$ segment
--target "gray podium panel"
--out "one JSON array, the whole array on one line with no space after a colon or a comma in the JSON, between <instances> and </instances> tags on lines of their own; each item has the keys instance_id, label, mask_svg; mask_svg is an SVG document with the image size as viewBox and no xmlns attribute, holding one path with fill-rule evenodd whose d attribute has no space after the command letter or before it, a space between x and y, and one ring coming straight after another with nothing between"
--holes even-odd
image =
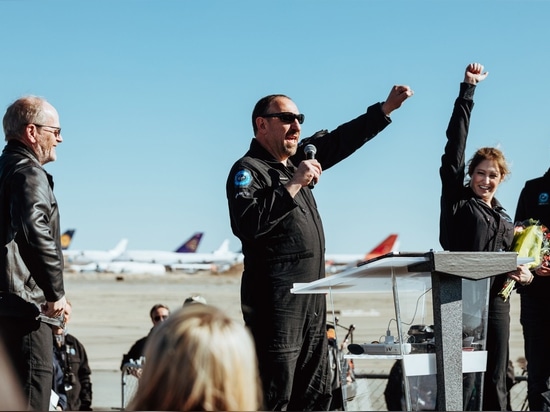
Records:
<instances>
[{"instance_id":1,"label":"gray podium panel","mask_svg":"<svg viewBox=\"0 0 550 412\"><path fill-rule=\"evenodd\" d=\"M365 262L359 266L319 280L305 284L295 284L290 293L307 294L373 293L392 290L401 349L398 354L387 357L404 360L404 376L411 376L437 373L437 411L452 411L463 410L463 373L478 373L485 370L484 365L473 367L466 361L473 357L481 364L486 357L484 342L488 296L488 278L515 270L518 264L529 263L530 259L518 259L516 252L429 252L393 253ZM435 336L435 353L416 358L414 354L409 355L403 339L405 335L401 329L400 293L408 290L422 293L432 287L432 302ZM472 336L472 340L480 339L480 346L475 350L484 353L463 353L463 333L465 327L475 329L476 336ZM463 281L469 297L474 290L475 299L468 302L466 311L463 310ZM404 379L407 411L411 409L408 379ZM481 397L482 390L478 390L477 407L481 408Z\"/></svg>"}]
</instances>

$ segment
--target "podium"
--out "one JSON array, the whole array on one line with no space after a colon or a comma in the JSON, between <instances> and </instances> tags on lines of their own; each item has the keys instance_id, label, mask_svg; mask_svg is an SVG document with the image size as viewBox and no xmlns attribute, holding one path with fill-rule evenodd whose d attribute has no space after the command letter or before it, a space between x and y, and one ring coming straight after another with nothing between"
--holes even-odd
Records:
<instances>
[{"instance_id":1,"label":"podium","mask_svg":"<svg viewBox=\"0 0 550 412\"><path fill-rule=\"evenodd\" d=\"M394 305L398 334L398 354L387 355L387 358L401 359L403 363L405 402L407 410L412 410L408 377L422 375L436 375L437 389L436 411L454 411L463 410L463 373L485 372L486 364L486 352L483 338L476 350L468 351L463 350L463 332L465 315L463 305L463 280L472 280L478 293L476 299L477 309L468 304L467 311L474 311L481 316L476 327L478 338L485 335L489 287L489 277L516 270L518 264L530 262L529 259L519 258L515 252L437 252L431 251L423 253L391 253L365 262L356 267L310 283L295 284L290 293L299 294L310 294L367 293L386 287L393 292ZM406 340L401 321L400 294L403 290L416 290L421 296L431 288L435 339L435 353L414 353L406 346ZM346 355L350 357L369 357L369 355ZM478 403L481 411L481 399Z\"/></svg>"}]
</instances>

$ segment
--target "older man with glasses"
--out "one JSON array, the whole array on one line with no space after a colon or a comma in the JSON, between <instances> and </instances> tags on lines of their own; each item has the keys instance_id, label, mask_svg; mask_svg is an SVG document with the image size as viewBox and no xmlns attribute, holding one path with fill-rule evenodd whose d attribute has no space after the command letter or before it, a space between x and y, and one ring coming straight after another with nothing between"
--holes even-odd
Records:
<instances>
[{"instance_id":1,"label":"older man with glasses","mask_svg":"<svg viewBox=\"0 0 550 412\"><path fill-rule=\"evenodd\" d=\"M63 276L63 258L60 238L58 205L53 192L53 179L42 166L56 160L56 147L63 141L57 110L42 97L26 96L15 101L7 109L3 121L6 144L0 157L0 234L2 241L2 252L0 256L0 333L28 400L28 407L33 410L48 410L52 384L53 349L49 323L63 325L63 315L66 303Z\"/></svg>"},{"instance_id":2,"label":"older man with glasses","mask_svg":"<svg viewBox=\"0 0 550 412\"><path fill-rule=\"evenodd\" d=\"M302 124L305 119L294 102L286 95L270 95L258 100L252 114L253 138L247 153L233 165L227 180L226 188L232 231L241 240L244 257L244 269L241 286L241 306L245 322L254 336L265 397L265 408L269 410L328 410L331 396L328 368L328 343L326 331L326 303L324 295L294 295L289 292L294 284L312 282L325 276L325 242L323 228L312 190L320 178L322 172L349 156L391 123L389 115L414 93L408 86L394 86L385 102L371 105L366 113L330 132L322 131L299 142Z\"/></svg>"}]
</instances>

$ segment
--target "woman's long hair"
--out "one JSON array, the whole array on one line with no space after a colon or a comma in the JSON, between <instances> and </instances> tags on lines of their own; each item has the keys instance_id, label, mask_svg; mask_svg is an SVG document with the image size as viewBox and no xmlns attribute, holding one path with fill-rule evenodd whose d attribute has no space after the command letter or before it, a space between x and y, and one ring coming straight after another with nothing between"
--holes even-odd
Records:
<instances>
[{"instance_id":1,"label":"woman's long hair","mask_svg":"<svg viewBox=\"0 0 550 412\"><path fill-rule=\"evenodd\" d=\"M181 308L153 331L147 342L145 350L145 364L136 394L128 406L127 410L202 411L250 411L259 409L262 399L255 348L251 335L244 325L235 322L219 309L211 305L193 304Z\"/></svg>"},{"instance_id":2,"label":"woman's long hair","mask_svg":"<svg viewBox=\"0 0 550 412\"><path fill-rule=\"evenodd\" d=\"M495 147L484 147L477 150L472 157L467 163L467 175L465 185L469 186L472 177L475 169L482 161L487 160L494 161L497 163L501 177L501 182L505 180L510 174L510 169L503 153L501 150Z\"/></svg>"}]
</instances>

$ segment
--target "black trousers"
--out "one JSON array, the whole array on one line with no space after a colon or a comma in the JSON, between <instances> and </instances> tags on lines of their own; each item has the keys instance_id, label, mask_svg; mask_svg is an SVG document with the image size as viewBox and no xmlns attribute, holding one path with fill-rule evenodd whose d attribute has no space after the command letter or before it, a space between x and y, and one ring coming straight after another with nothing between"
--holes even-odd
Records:
<instances>
[{"instance_id":1,"label":"black trousers","mask_svg":"<svg viewBox=\"0 0 550 412\"><path fill-rule=\"evenodd\" d=\"M510 410L507 382L507 378L509 354L510 320L510 300L505 302L498 296L490 297L489 305L486 348L488 352L487 355L487 367L484 376L483 403L482 411L503 411Z\"/></svg>"},{"instance_id":2,"label":"black trousers","mask_svg":"<svg viewBox=\"0 0 550 412\"><path fill-rule=\"evenodd\" d=\"M53 343L51 327L37 320L12 317L0 317L0 333L7 351L20 380L24 394L28 400L29 408L36 411L48 411L52 385L53 363Z\"/></svg>"},{"instance_id":3,"label":"black trousers","mask_svg":"<svg viewBox=\"0 0 550 412\"><path fill-rule=\"evenodd\" d=\"M290 410L294 411L307 410L321 411L329 408L332 396L328 359L328 340L326 330L326 304L324 295L292 295L287 292L283 294L285 302L273 307L257 308L249 312L243 311L246 323L254 336L264 394L265 410Z\"/></svg>"}]
</instances>

